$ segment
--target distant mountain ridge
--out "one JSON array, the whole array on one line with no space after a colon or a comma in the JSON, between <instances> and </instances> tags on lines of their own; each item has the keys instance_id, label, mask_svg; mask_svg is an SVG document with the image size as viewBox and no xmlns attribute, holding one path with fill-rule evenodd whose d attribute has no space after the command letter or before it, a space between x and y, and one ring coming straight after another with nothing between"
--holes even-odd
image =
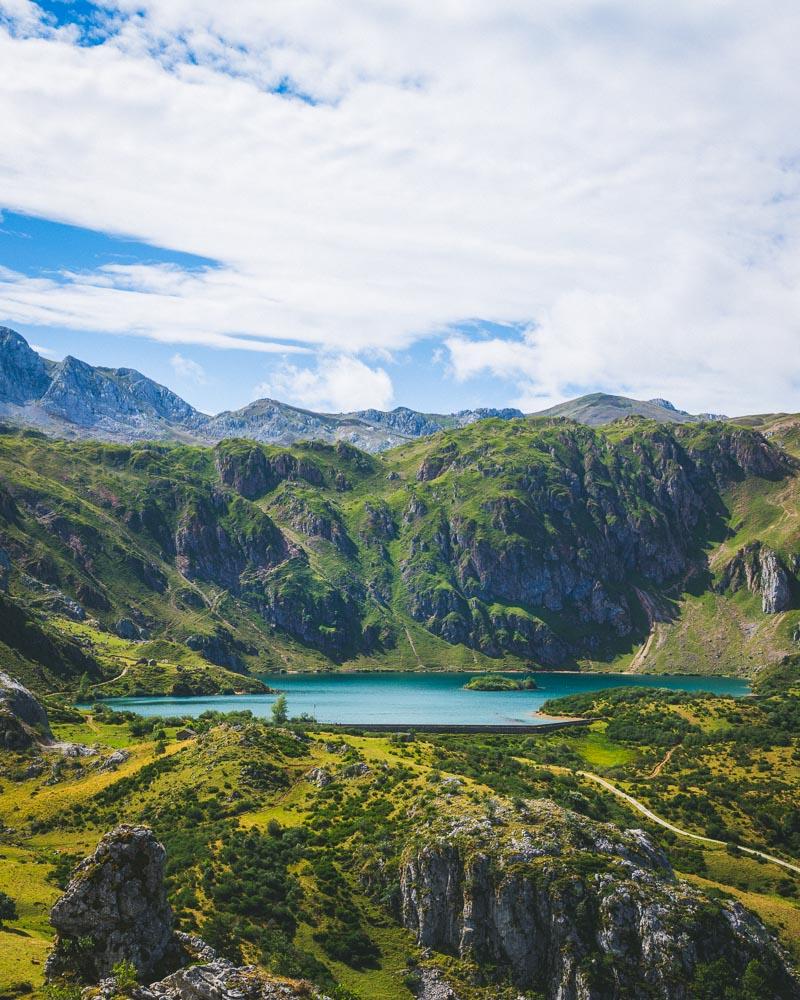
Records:
<instances>
[{"instance_id":1,"label":"distant mountain ridge","mask_svg":"<svg viewBox=\"0 0 800 1000\"><path fill-rule=\"evenodd\" d=\"M439 431L457 428L488 418L513 419L526 416L517 408L475 408L451 414L424 413L400 406L388 412L374 409L335 414L319 413L271 399L259 399L238 410L211 415L200 412L175 393L134 369L94 367L70 355L58 363L41 357L18 332L0 326L0 418L65 438L90 438L126 442L156 438L209 445L231 437L245 437L264 443L288 445L301 440L343 441L374 453ZM527 416L564 417L595 427L627 415L641 415L662 423L686 423L706 419L726 419L714 414L691 415L663 399L643 401L596 392Z\"/></svg>"},{"instance_id":2,"label":"distant mountain ridge","mask_svg":"<svg viewBox=\"0 0 800 1000\"><path fill-rule=\"evenodd\" d=\"M642 401L627 397L602 393L592 393L557 405L538 412L535 416L548 417L564 417L592 426L599 426L627 416L636 415L655 420L660 423L693 423L702 420L728 420L727 416L721 414L703 413L695 415L679 409L666 399L658 398Z\"/></svg>"}]
</instances>

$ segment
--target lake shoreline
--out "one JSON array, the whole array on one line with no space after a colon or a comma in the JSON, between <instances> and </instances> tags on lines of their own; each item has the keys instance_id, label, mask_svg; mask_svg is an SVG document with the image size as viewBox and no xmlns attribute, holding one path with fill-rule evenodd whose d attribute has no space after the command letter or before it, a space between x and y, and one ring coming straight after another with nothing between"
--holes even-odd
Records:
<instances>
[{"instance_id":1,"label":"lake shoreline","mask_svg":"<svg viewBox=\"0 0 800 1000\"><path fill-rule=\"evenodd\" d=\"M514 667L491 669L477 667L450 669L436 667L428 668L395 668L391 667L357 668L343 668L333 669L286 669L271 673L252 673L255 678L286 676L296 677L311 676L319 677L338 676L360 676L398 674L413 676L428 675L454 675L507 674L518 675L537 674L558 676L565 675L588 676L651 677L667 677L714 678L735 680L750 683L751 678L745 675L727 674L713 674L677 670L668 672L659 672L587 669L585 670L548 668L520 668Z\"/></svg>"},{"instance_id":2,"label":"lake shoreline","mask_svg":"<svg viewBox=\"0 0 800 1000\"><path fill-rule=\"evenodd\" d=\"M476 673L463 671L420 673L384 672L327 672L323 674L264 674L260 679L286 697L289 717L313 719L320 724L375 725L404 728L422 725L515 727L537 725L560 719L542 712L542 706L548 701L567 696L623 687L657 688L743 697L751 691L748 683L739 678L657 675L657 679L644 675L552 672L528 672L538 686L530 690L468 690L464 685ZM197 716L208 711L222 712L249 711L257 717L269 717L276 695L254 694L188 697L144 696L104 700L109 707L146 716Z\"/></svg>"}]
</instances>

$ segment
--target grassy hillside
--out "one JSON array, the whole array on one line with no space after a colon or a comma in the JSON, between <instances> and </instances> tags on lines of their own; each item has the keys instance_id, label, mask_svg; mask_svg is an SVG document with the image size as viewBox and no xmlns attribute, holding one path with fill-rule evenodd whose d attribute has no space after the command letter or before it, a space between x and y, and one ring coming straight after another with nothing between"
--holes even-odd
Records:
<instances>
[{"instance_id":1,"label":"grassy hillside","mask_svg":"<svg viewBox=\"0 0 800 1000\"><path fill-rule=\"evenodd\" d=\"M756 592L721 586L728 563L750 542L774 549L795 593L798 552L798 474L791 454L755 430L717 423L669 424L631 417L596 430L561 419L489 420L424 438L376 457L346 445L303 444L287 449L230 439L213 448L158 444L124 445L55 441L31 431L0 434L0 583L7 587L6 605L24 620L3 634L6 662L41 688L74 688L80 678L103 694L134 691L237 690L255 686L249 674L287 669L418 669L599 668L752 674L794 648L800 602L777 614L763 614ZM70 651L66 657L30 655L29 627Z\"/></svg>"}]
</instances>

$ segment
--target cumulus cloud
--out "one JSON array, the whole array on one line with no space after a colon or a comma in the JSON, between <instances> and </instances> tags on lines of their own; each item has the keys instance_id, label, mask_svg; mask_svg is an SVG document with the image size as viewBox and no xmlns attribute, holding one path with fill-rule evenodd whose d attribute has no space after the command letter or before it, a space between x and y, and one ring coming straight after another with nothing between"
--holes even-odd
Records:
<instances>
[{"instance_id":1,"label":"cumulus cloud","mask_svg":"<svg viewBox=\"0 0 800 1000\"><path fill-rule=\"evenodd\" d=\"M386 409L390 406L393 396L392 381L383 368L372 368L356 358L342 355L322 358L315 369L307 369L286 363L265 381L255 387L254 396L276 398L298 407L327 412L344 412L369 408Z\"/></svg>"},{"instance_id":2,"label":"cumulus cloud","mask_svg":"<svg viewBox=\"0 0 800 1000\"><path fill-rule=\"evenodd\" d=\"M799 324L800 234L800 76L795 69L800 7L789 0L771 0L767 14L746 0L728 2L595 0L442 4L238 0L110 0L107 20L95 19L93 46L80 45L79 33L49 29L25 0L0 0L9 28L0 28L0 196L4 207L115 233L215 260L219 266L198 270L144 267L35 279L6 272L0 281L0 312L7 320L140 334L162 340L274 351L281 342L334 356L403 349L421 337L447 336L453 372L462 379L492 372L511 381L521 401L558 398L580 386L675 396L687 407L736 411L792 406L800 379ZM474 320L528 325L518 338L486 340L452 331Z\"/></svg>"},{"instance_id":3,"label":"cumulus cloud","mask_svg":"<svg viewBox=\"0 0 800 1000\"><path fill-rule=\"evenodd\" d=\"M170 363L176 375L181 379L192 382L197 385L205 385L208 381L206 372L202 365L195 361L186 357L179 353L175 353L170 359Z\"/></svg>"}]
</instances>

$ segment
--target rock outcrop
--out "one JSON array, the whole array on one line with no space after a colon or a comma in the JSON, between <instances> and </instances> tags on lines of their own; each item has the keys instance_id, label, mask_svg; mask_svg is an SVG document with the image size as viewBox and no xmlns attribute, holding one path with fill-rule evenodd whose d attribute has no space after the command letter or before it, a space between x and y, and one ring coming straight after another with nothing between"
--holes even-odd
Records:
<instances>
[{"instance_id":1,"label":"rock outcrop","mask_svg":"<svg viewBox=\"0 0 800 1000\"><path fill-rule=\"evenodd\" d=\"M239 640L228 630L219 625L213 634L196 634L188 636L185 640L186 647L197 652L208 661L236 672L245 672L245 663L241 654L246 652L253 653L256 651Z\"/></svg>"},{"instance_id":2,"label":"rock outcrop","mask_svg":"<svg viewBox=\"0 0 800 1000\"><path fill-rule=\"evenodd\" d=\"M331 784L334 779L328 770L320 767L314 767L307 772L305 776L309 782L319 788L324 788Z\"/></svg>"},{"instance_id":3,"label":"rock outcrop","mask_svg":"<svg viewBox=\"0 0 800 1000\"><path fill-rule=\"evenodd\" d=\"M55 947L45 966L48 980L68 979L88 984L83 996L97 1000L113 1000L121 995L112 968L122 960L134 964L141 984L127 989L130 1000L329 1000L309 983L273 978L252 966L238 967L220 956L200 938L173 930L173 915L166 896L164 881L165 850L148 827L121 825L103 837L94 853L79 864L65 893L52 908L51 921L57 932Z\"/></svg>"},{"instance_id":4,"label":"rock outcrop","mask_svg":"<svg viewBox=\"0 0 800 1000\"><path fill-rule=\"evenodd\" d=\"M770 549L763 549L761 555L760 589L762 597L762 610L767 614L773 614L788 610L791 606L791 589L788 574L774 551Z\"/></svg>"},{"instance_id":5,"label":"rock outcrop","mask_svg":"<svg viewBox=\"0 0 800 1000\"><path fill-rule=\"evenodd\" d=\"M238 507L246 502L237 498L231 503L218 492L209 496L200 498L182 512L175 535L174 544L178 569L189 579L214 583L238 594L242 587L242 575L268 571L286 559L290 551L285 538L271 519L253 506Z\"/></svg>"},{"instance_id":6,"label":"rock outcrop","mask_svg":"<svg viewBox=\"0 0 800 1000\"><path fill-rule=\"evenodd\" d=\"M667 1000L691 1000L691 980L703 964L722 961L741 974L750 961L768 961L775 983L775 997L787 1000L800 997L800 988L776 943L758 920L736 902L714 903L690 885L676 880L666 859L641 830L621 831L611 825L594 823L546 801L528 802L522 828L519 816L494 812L488 817L449 814L408 848L401 864L402 919L422 946L473 961L484 968L496 968L520 990L533 989L560 1000L606 1000L613 997L649 997Z\"/></svg>"},{"instance_id":7,"label":"rock outcrop","mask_svg":"<svg viewBox=\"0 0 800 1000\"><path fill-rule=\"evenodd\" d=\"M763 613L773 614L789 610L792 606L792 582L789 572L776 552L757 541L740 549L725 568L719 586L719 591L746 589L761 596Z\"/></svg>"},{"instance_id":8,"label":"rock outcrop","mask_svg":"<svg viewBox=\"0 0 800 1000\"><path fill-rule=\"evenodd\" d=\"M424 967L416 970L414 993L418 1000L460 1000L458 995L436 967Z\"/></svg>"},{"instance_id":9,"label":"rock outcrop","mask_svg":"<svg viewBox=\"0 0 800 1000\"><path fill-rule=\"evenodd\" d=\"M46 711L30 691L7 674L0 672L0 748L16 750L23 750L40 743L53 741Z\"/></svg>"},{"instance_id":10,"label":"rock outcrop","mask_svg":"<svg viewBox=\"0 0 800 1000\"><path fill-rule=\"evenodd\" d=\"M309 983L275 979L266 975L253 966L238 967L224 959L216 959L210 963L181 969L161 981L134 990L131 1000L329 1000ZM101 994L110 998L114 996L113 980Z\"/></svg>"},{"instance_id":11,"label":"rock outcrop","mask_svg":"<svg viewBox=\"0 0 800 1000\"><path fill-rule=\"evenodd\" d=\"M50 919L57 933L55 947L47 963L47 976L52 979L67 972L91 984L111 974L114 964L124 960L132 963L141 977L146 978L158 972L172 951L175 956L180 950L173 934L173 913L167 900L164 882L165 850L148 827L121 825L103 837L94 853L78 865L66 891L53 906Z\"/></svg>"}]
</instances>

